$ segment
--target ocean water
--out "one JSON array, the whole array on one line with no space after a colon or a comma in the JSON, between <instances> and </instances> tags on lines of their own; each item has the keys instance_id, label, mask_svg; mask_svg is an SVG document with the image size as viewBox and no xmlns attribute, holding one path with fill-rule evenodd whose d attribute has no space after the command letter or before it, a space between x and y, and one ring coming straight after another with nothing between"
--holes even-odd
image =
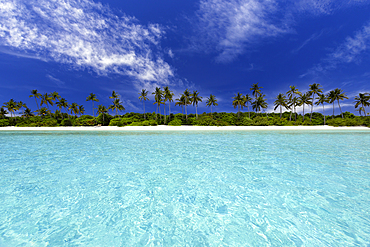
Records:
<instances>
[{"instance_id":1,"label":"ocean water","mask_svg":"<svg viewBox=\"0 0 370 247\"><path fill-rule=\"evenodd\" d=\"M0 133L0 246L265 246L370 246L370 131L252 131L180 132L16 132L9 131Z\"/></svg>"}]
</instances>

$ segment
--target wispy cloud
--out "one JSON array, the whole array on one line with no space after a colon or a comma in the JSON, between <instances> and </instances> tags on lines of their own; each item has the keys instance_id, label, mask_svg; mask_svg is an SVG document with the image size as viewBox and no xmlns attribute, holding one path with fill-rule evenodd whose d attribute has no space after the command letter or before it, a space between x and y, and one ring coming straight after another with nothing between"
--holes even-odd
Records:
<instances>
[{"instance_id":1,"label":"wispy cloud","mask_svg":"<svg viewBox=\"0 0 370 247\"><path fill-rule=\"evenodd\" d=\"M365 0L341 1L343 0L290 0L286 1L270 0L200 0L199 8L197 12L196 34L194 36L191 49L197 51L217 53L216 61L221 62L228 62L233 60L239 56L239 55L254 49L261 41L278 37L285 34L294 32L294 26L296 22L302 15L307 16L329 15L339 9L347 8L359 4L369 4L369 1ZM297 50L301 49L311 41L319 37L321 33L312 36L303 44Z\"/></svg>"},{"instance_id":2,"label":"wispy cloud","mask_svg":"<svg viewBox=\"0 0 370 247\"><path fill-rule=\"evenodd\" d=\"M46 77L52 81L59 87L63 87L65 86L65 82L61 81L60 79L56 78L51 75L47 74Z\"/></svg>"},{"instance_id":3,"label":"wispy cloud","mask_svg":"<svg viewBox=\"0 0 370 247\"><path fill-rule=\"evenodd\" d=\"M302 12L309 13L315 15L326 15L331 14L336 11L342 9L358 5L365 4L369 4L369 0L349 0L351 1L343 0L291 0L294 4L294 11L298 12Z\"/></svg>"},{"instance_id":4,"label":"wispy cloud","mask_svg":"<svg viewBox=\"0 0 370 247\"><path fill-rule=\"evenodd\" d=\"M0 44L16 51L32 58L44 58L71 65L76 69L90 69L99 74L117 73L130 76L139 81L155 81L159 82L166 81L173 76L173 69L162 59L162 54L159 50L160 41L165 32L161 26L154 24L150 24L146 26L140 25L136 19L128 16L118 17L107 6L87 0L9 0L0 2Z\"/></svg>"},{"instance_id":5,"label":"wispy cloud","mask_svg":"<svg viewBox=\"0 0 370 247\"><path fill-rule=\"evenodd\" d=\"M292 53L294 53L298 52L304 47L312 41L317 40L323 33L323 31L319 32L321 33L315 33L313 34L307 39L297 48L293 50L292 49Z\"/></svg>"},{"instance_id":6,"label":"wispy cloud","mask_svg":"<svg viewBox=\"0 0 370 247\"><path fill-rule=\"evenodd\" d=\"M227 1L221 0L201 0L199 9L197 15L199 23L198 24L199 31L197 34L197 48L203 49L215 49L219 54L216 60L220 62L227 62L232 60L245 51L247 44L256 43L260 38L269 37L274 37L289 30L283 25L274 23L270 18L271 15L275 14L278 9L277 4L272 0L265 0L261 1L255 0L231 0ZM199 43L200 38L201 42Z\"/></svg>"},{"instance_id":7,"label":"wispy cloud","mask_svg":"<svg viewBox=\"0 0 370 247\"><path fill-rule=\"evenodd\" d=\"M327 54L327 56L323 59L321 63L315 65L300 77L303 77L309 75L314 75L318 73L323 73L330 70L336 69L339 65L343 64L354 63L360 63L362 59L366 52L370 50L370 22L363 26L361 30L357 31L352 37L347 37L344 42L337 47L335 49L332 53Z\"/></svg>"}]
</instances>

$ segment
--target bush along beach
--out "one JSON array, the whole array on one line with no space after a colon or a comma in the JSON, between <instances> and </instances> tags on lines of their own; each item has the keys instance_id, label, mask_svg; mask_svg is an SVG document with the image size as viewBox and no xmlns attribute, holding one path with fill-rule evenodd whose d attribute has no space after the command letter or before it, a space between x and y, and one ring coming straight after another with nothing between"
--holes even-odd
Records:
<instances>
[{"instance_id":1,"label":"bush along beach","mask_svg":"<svg viewBox=\"0 0 370 247\"><path fill-rule=\"evenodd\" d=\"M35 90L31 90L31 97L35 99L36 110L32 111L25 103L11 99L0 107L0 127L14 126L21 127L48 127L71 126L116 126L120 127L131 126L151 126L162 125L179 126L183 125L206 126L309 126L319 125L340 126L365 126L370 127L370 118L366 112L366 108L370 105L370 93L360 93L354 99L353 105L355 110L359 112L359 117L349 112L342 112L340 102L348 98L341 89L333 89L326 94L322 92L321 85L315 83L309 86L309 90L305 93L301 93L295 86L291 86L285 94L281 93L276 96L274 103L274 109L280 113L266 113L268 105L265 96L261 91L262 87L255 83L250 89L251 94L244 95L240 93L235 94L230 101L230 107L237 109L237 113L213 112L218 105L216 96L211 94L205 101L206 106L210 108L210 113L198 114L198 105L203 99L196 90L192 92L187 89L174 100L174 94L167 86L162 90L158 86L152 94L154 98L155 112L149 113L145 112L145 102L149 101L148 90L142 89L138 98L143 104L143 113L121 113L125 110L119 94L113 91L109 99L112 103L107 106L101 104L94 106L99 100L93 92L87 96L86 101L91 101L92 107L92 115L86 115L84 106L76 103L69 103L56 92L42 94ZM171 114L171 101L175 107L181 107L182 113ZM322 109L322 113L313 111L314 104ZM340 110L340 115L334 115L335 104ZM332 109L332 115L325 115L325 109ZM297 107L302 107L302 113L297 113ZM195 113L188 113L191 108Z\"/></svg>"}]
</instances>

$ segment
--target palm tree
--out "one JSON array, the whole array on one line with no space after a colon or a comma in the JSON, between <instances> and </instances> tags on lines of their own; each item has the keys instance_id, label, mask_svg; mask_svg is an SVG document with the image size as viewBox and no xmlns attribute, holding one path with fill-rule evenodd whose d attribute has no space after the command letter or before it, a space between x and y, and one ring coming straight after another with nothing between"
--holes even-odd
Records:
<instances>
[{"instance_id":1,"label":"palm tree","mask_svg":"<svg viewBox=\"0 0 370 247\"><path fill-rule=\"evenodd\" d=\"M280 108L280 120L282 117L282 107L287 108L286 98L285 95L280 93L276 98L275 102L274 103L275 107L274 110L276 110L279 106Z\"/></svg>"},{"instance_id":2,"label":"palm tree","mask_svg":"<svg viewBox=\"0 0 370 247\"><path fill-rule=\"evenodd\" d=\"M327 97L329 101L329 103L333 103L333 110L332 119L334 119L334 108L335 98L335 94L334 90L332 90L328 93Z\"/></svg>"},{"instance_id":3,"label":"palm tree","mask_svg":"<svg viewBox=\"0 0 370 247\"><path fill-rule=\"evenodd\" d=\"M234 108L238 107L238 119L240 116L240 108L244 108L242 107L245 106L245 100L243 96L243 95L238 92L238 94L234 94L232 105L234 106Z\"/></svg>"},{"instance_id":4,"label":"palm tree","mask_svg":"<svg viewBox=\"0 0 370 247\"><path fill-rule=\"evenodd\" d=\"M314 104L318 105L322 104L323 106L323 110L324 122L324 126L326 123L324 108L324 103L329 103L329 101L328 97L324 94L318 94L318 97L315 99L319 100Z\"/></svg>"},{"instance_id":5,"label":"palm tree","mask_svg":"<svg viewBox=\"0 0 370 247\"><path fill-rule=\"evenodd\" d=\"M213 95L211 93L209 98L207 98L206 105L207 106L211 106L211 116L212 114L212 106L216 106L218 105L216 97Z\"/></svg>"},{"instance_id":6,"label":"palm tree","mask_svg":"<svg viewBox=\"0 0 370 247\"><path fill-rule=\"evenodd\" d=\"M297 117L296 110L296 106L298 106L298 98L295 96L300 96L303 94L294 86L290 86L290 90L287 93L287 94L289 98L289 107L293 107L293 111L295 114L295 122ZM291 121L292 111L291 111L290 116L290 120L288 121Z\"/></svg>"},{"instance_id":7,"label":"palm tree","mask_svg":"<svg viewBox=\"0 0 370 247\"><path fill-rule=\"evenodd\" d=\"M62 97L58 94L60 93L57 93L55 90L54 92L50 94L51 99L54 101L56 101L56 100L61 98Z\"/></svg>"},{"instance_id":8,"label":"palm tree","mask_svg":"<svg viewBox=\"0 0 370 247\"><path fill-rule=\"evenodd\" d=\"M156 87L155 91L151 94L154 94L155 96L155 102L152 104L157 104L156 115L156 119L157 121L158 108L159 110L159 115L160 113L161 114L160 111L160 105L163 104L163 98L162 100L163 95L163 91L161 91L160 87ZM161 119L161 115L160 116L160 120Z\"/></svg>"},{"instance_id":9,"label":"palm tree","mask_svg":"<svg viewBox=\"0 0 370 247\"><path fill-rule=\"evenodd\" d=\"M252 91L252 95L257 99L257 97L262 96L261 90L260 89L264 87L260 87L259 88L258 83L254 83L256 84L252 84L252 88L249 89Z\"/></svg>"},{"instance_id":10,"label":"palm tree","mask_svg":"<svg viewBox=\"0 0 370 247\"><path fill-rule=\"evenodd\" d=\"M117 98L118 100L120 95L114 91L112 91L112 95L108 98L113 99L113 103L114 105L119 102L121 101L119 99L117 102ZM113 107L115 108L110 107L107 109L116 109L116 116L118 113L118 107L116 106Z\"/></svg>"},{"instance_id":11,"label":"palm tree","mask_svg":"<svg viewBox=\"0 0 370 247\"><path fill-rule=\"evenodd\" d=\"M16 102L12 99L8 102L4 103L4 107L10 112L11 116L11 117L14 121L13 116L13 112L14 114L17 109L18 111L18 106L17 102Z\"/></svg>"},{"instance_id":12,"label":"palm tree","mask_svg":"<svg viewBox=\"0 0 370 247\"><path fill-rule=\"evenodd\" d=\"M95 102L99 102L99 101L94 93L90 93L90 94L86 99L86 101L92 101L93 118L94 117L95 119L94 110L94 100Z\"/></svg>"},{"instance_id":13,"label":"palm tree","mask_svg":"<svg viewBox=\"0 0 370 247\"><path fill-rule=\"evenodd\" d=\"M77 114L79 113L79 108L77 103L73 103L69 106L69 110L71 110L71 114L72 114L74 113L77 118Z\"/></svg>"},{"instance_id":14,"label":"palm tree","mask_svg":"<svg viewBox=\"0 0 370 247\"><path fill-rule=\"evenodd\" d=\"M31 110L32 109L26 108L24 111L23 116L27 118L30 117L34 116L34 115Z\"/></svg>"},{"instance_id":15,"label":"palm tree","mask_svg":"<svg viewBox=\"0 0 370 247\"><path fill-rule=\"evenodd\" d=\"M170 91L168 86L167 85L164 89L164 104L167 100L169 103L169 122L170 120L170 107L172 101L173 103L173 99L174 93L171 91ZM166 122L166 113L165 115L165 124Z\"/></svg>"},{"instance_id":16,"label":"palm tree","mask_svg":"<svg viewBox=\"0 0 370 247\"><path fill-rule=\"evenodd\" d=\"M263 97L266 95L261 95L263 96L258 96L255 101L252 102L252 108L257 111L256 112L257 114L260 110L261 112L261 107L262 109L266 109L268 105L266 102L265 98Z\"/></svg>"},{"instance_id":17,"label":"palm tree","mask_svg":"<svg viewBox=\"0 0 370 247\"><path fill-rule=\"evenodd\" d=\"M66 108L69 108L69 105L65 98L60 98L58 102L56 104L60 110L63 108L64 108L68 116L68 119L70 119L70 117L68 113L68 109ZM62 114L62 118L64 119L64 117Z\"/></svg>"},{"instance_id":18,"label":"palm tree","mask_svg":"<svg viewBox=\"0 0 370 247\"><path fill-rule=\"evenodd\" d=\"M113 104L108 107L108 109L111 109L112 111L116 110L116 117L118 114L118 110L125 110L125 108L123 106L121 101L119 101L121 100L117 98L113 100ZM121 119L120 116L119 114L119 119Z\"/></svg>"},{"instance_id":19,"label":"palm tree","mask_svg":"<svg viewBox=\"0 0 370 247\"><path fill-rule=\"evenodd\" d=\"M322 89L320 87L322 86L319 84L315 83L311 85L309 85L309 92L311 96L312 94L312 96L311 100L312 99L310 121L312 121L313 107L314 103L315 95L316 94L322 93Z\"/></svg>"},{"instance_id":20,"label":"palm tree","mask_svg":"<svg viewBox=\"0 0 370 247\"><path fill-rule=\"evenodd\" d=\"M55 118L58 120L61 115L63 118L62 114L60 110L56 110L53 115L54 115L54 119Z\"/></svg>"},{"instance_id":21,"label":"palm tree","mask_svg":"<svg viewBox=\"0 0 370 247\"><path fill-rule=\"evenodd\" d=\"M5 115L9 113L2 107L0 109L0 117L1 115L3 119L5 119Z\"/></svg>"},{"instance_id":22,"label":"palm tree","mask_svg":"<svg viewBox=\"0 0 370 247\"><path fill-rule=\"evenodd\" d=\"M364 107L360 107L357 109L355 110L358 111L360 116L362 117L362 112L364 112L364 116L366 116Z\"/></svg>"},{"instance_id":23,"label":"palm tree","mask_svg":"<svg viewBox=\"0 0 370 247\"><path fill-rule=\"evenodd\" d=\"M139 93L140 96L139 97L140 101L143 101L144 115L144 120L146 119L145 108L145 101L150 99L147 98L148 91L144 89L142 89L141 93Z\"/></svg>"},{"instance_id":24,"label":"palm tree","mask_svg":"<svg viewBox=\"0 0 370 247\"><path fill-rule=\"evenodd\" d=\"M45 106L47 106L50 117L51 118L52 118L51 113L49 108L49 104L52 105L54 104L52 100L52 97L48 94L46 93L42 95L41 98L41 102L40 106L41 106L45 104L47 105Z\"/></svg>"},{"instance_id":25,"label":"palm tree","mask_svg":"<svg viewBox=\"0 0 370 247\"><path fill-rule=\"evenodd\" d=\"M365 107L367 106L370 106L370 96L368 96L368 93L359 93L359 96L356 96L355 99L355 108L357 108L360 104L362 108L362 112L363 110L365 117L366 115ZM361 115L361 110L360 113Z\"/></svg>"},{"instance_id":26,"label":"palm tree","mask_svg":"<svg viewBox=\"0 0 370 247\"><path fill-rule=\"evenodd\" d=\"M186 115L186 121L188 120L187 113L187 105L190 105L191 104L190 97L190 91L189 93L188 89L186 89L183 94L184 98L185 113Z\"/></svg>"},{"instance_id":27,"label":"palm tree","mask_svg":"<svg viewBox=\"0 0 370 247\"><path fill-rule=\"evenodd\" d=\"M43 107L36 111L37 112L39 113L37 114L41 116L41 120L42 118L42 117L48 114L49 112L49 110L45 107Z\"/></svg>"},{"instance_id":28,"label":"palm tree","mask_svg":"<svg viewBox=\"0 0 370 247\"><path fill-rule=\"evenodd\" d=\"M304 121L304 108L305 104L310 105L312 105L312 101L310 101L310 93L308 92L304 94L303 94L298 98L298 102L299 106L303 106L303 123Z\"/></svg>"},{"instance_id":29,"label":"palm tree","mask_svg":"<svg viewBox=\"0 0 370 247\"><path fill-rule=\"evenodd\" d=\"M79 107L78 112L79 110L80 118L82 114L83 115L85 112L84 106L82 105L77 106Z\"/></svg>"},{"instance_id":30,"label":"palm tree","mask_svg":"<svg viewBox=\"0 0 370 247\"><path fill-rule=\"evenodd\" d=\"M190 97L190 100L196 108L196 119L198 119L197 109L199 101L200 102L202 102L202 98L197 91L193 91L193 94L190 95L191 99Z\"/></svg>"},{"instance_id":31,"label":"palm tree","mask_svg":"<svg viewBox=\"0 0 370 247\"><path fill-rule=\"evenodd\" d=\"M38 106L37 98L40 98L42 96L39 92L38 94L38 90L31 90L31 95L28 97L34 97L36 102L37 107L39 110L39 104Z\"/></svg>"},{"instance_id":32,"label":"palm tree","mask_svg":"<svg viewBox=\"0 0 370 247\"><path fill-rule=\"evenodd\" d=\"M182 118L183 120L184 112L184 105L186 104L186 100L184 95L181 95L180 98L176 99L177 103L176 101L175 106L181 106L182 110Z\"/></svg>"},{"instance_id":33,"label":"palm tree","mask_svg":"<svg viewBox=\"0 0 370 247\"><path fill-rule=\"evenodd\" d=\"M104 117L105 115L108 111L106 107L102 105L99 105L98 108L98 112L97 110L98 114L103 114L103 124L105 121Z\"/></svg>"},{"instance_id":34,"label":"palm tree","mask_svg":"<svg viewBox=\"0 0 370 247\"><path fill-rule=\"evenodd\" d=\"M244 97L245 103L247 104L249 117L250 119L250 114L249 105L252 101L252 98L248 95L250 94L246 94Z\"/></svg>"},{"instance_id":35,"label":"palm tree","mask_svg":"<svg viewBox=\"0 0 370 247\"><path fill-rule=\"evenodd\" d=\"M349 99L348 98L345 94L342 89L337 88L329 92L329 95L330 103L333 103L333 117L334 115L334 102L337 101L338 103L339 108L341 113L342 119L344 118L341 109L339 102L339 100Z\"/></svg>"},{"instance_id":36,"label":"palm tree","mask_svg":"<svg viewBox=\"0 0 370 247\"><path fill-rule=\"evenodd\" d=\"M112 91L112 95L108 98L112 99L116 99L119 98L120 95L118 94L114 91Z\"/></svg>"},{"instance_id":37,"label":"palm tree","mask_svg":"<svg viewBox=\"0 0 370 247\"><path fill-rule=\"evenodd\" d=\"M18 111L19 110L23 109L22 108L26 109L27 107L27 105L21 101L20 100L17 104ZM22 114L23 116L24 114L24 110Z\"/></svg>"}]
</instances>

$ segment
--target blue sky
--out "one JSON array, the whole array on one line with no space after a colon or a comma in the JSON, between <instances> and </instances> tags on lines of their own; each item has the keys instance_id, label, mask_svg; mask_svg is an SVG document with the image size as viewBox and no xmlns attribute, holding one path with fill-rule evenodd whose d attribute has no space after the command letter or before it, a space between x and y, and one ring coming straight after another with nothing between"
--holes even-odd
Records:
<instances>
[{"instance_id":1,"label":"blue sky","mask_svg":"<svg viewBox=\"0 0 370 247\"><path fill-rule=\"evenodd\" d=\"M176 98L186 89L199 91L204 100L199 106L199 112L210 111L205 105L206 97L215 94L219 104L213 111L236 112L231 103L235 93L249 94L252 83L259 83L269 103L269 112L273 111L274 98L280 93L286 93L291 85L297 86L300 91L305 92L310 84L317 83L322 84L324 93L336 88L342 88L350 99L342 102L343 110L355 112L353 98L361 92L370 92L370 0L287 0L283 1L273 0L159 0L155 1L139 0L0 0L0 103L12 99L25 102L31 109L36 110L35 100L29 97L31 89L37 89L41 93L56 91L70 103L84 104L87 114L91 113L91 103L84 100L92 92L96 94L101 104L108 106L111 102L109 97L113 89L119 93L127 112L143 112L138 93L144 88L152 92L156 86L169 86ZM154 98L150 93L150 101L145 103L147 111L155 111ZM181 108L172 104L171 111L181 112ZM329 104L326 113L331 113ZM189 107L191 113L196 110Z\"/></svg>"}]
</instances>

